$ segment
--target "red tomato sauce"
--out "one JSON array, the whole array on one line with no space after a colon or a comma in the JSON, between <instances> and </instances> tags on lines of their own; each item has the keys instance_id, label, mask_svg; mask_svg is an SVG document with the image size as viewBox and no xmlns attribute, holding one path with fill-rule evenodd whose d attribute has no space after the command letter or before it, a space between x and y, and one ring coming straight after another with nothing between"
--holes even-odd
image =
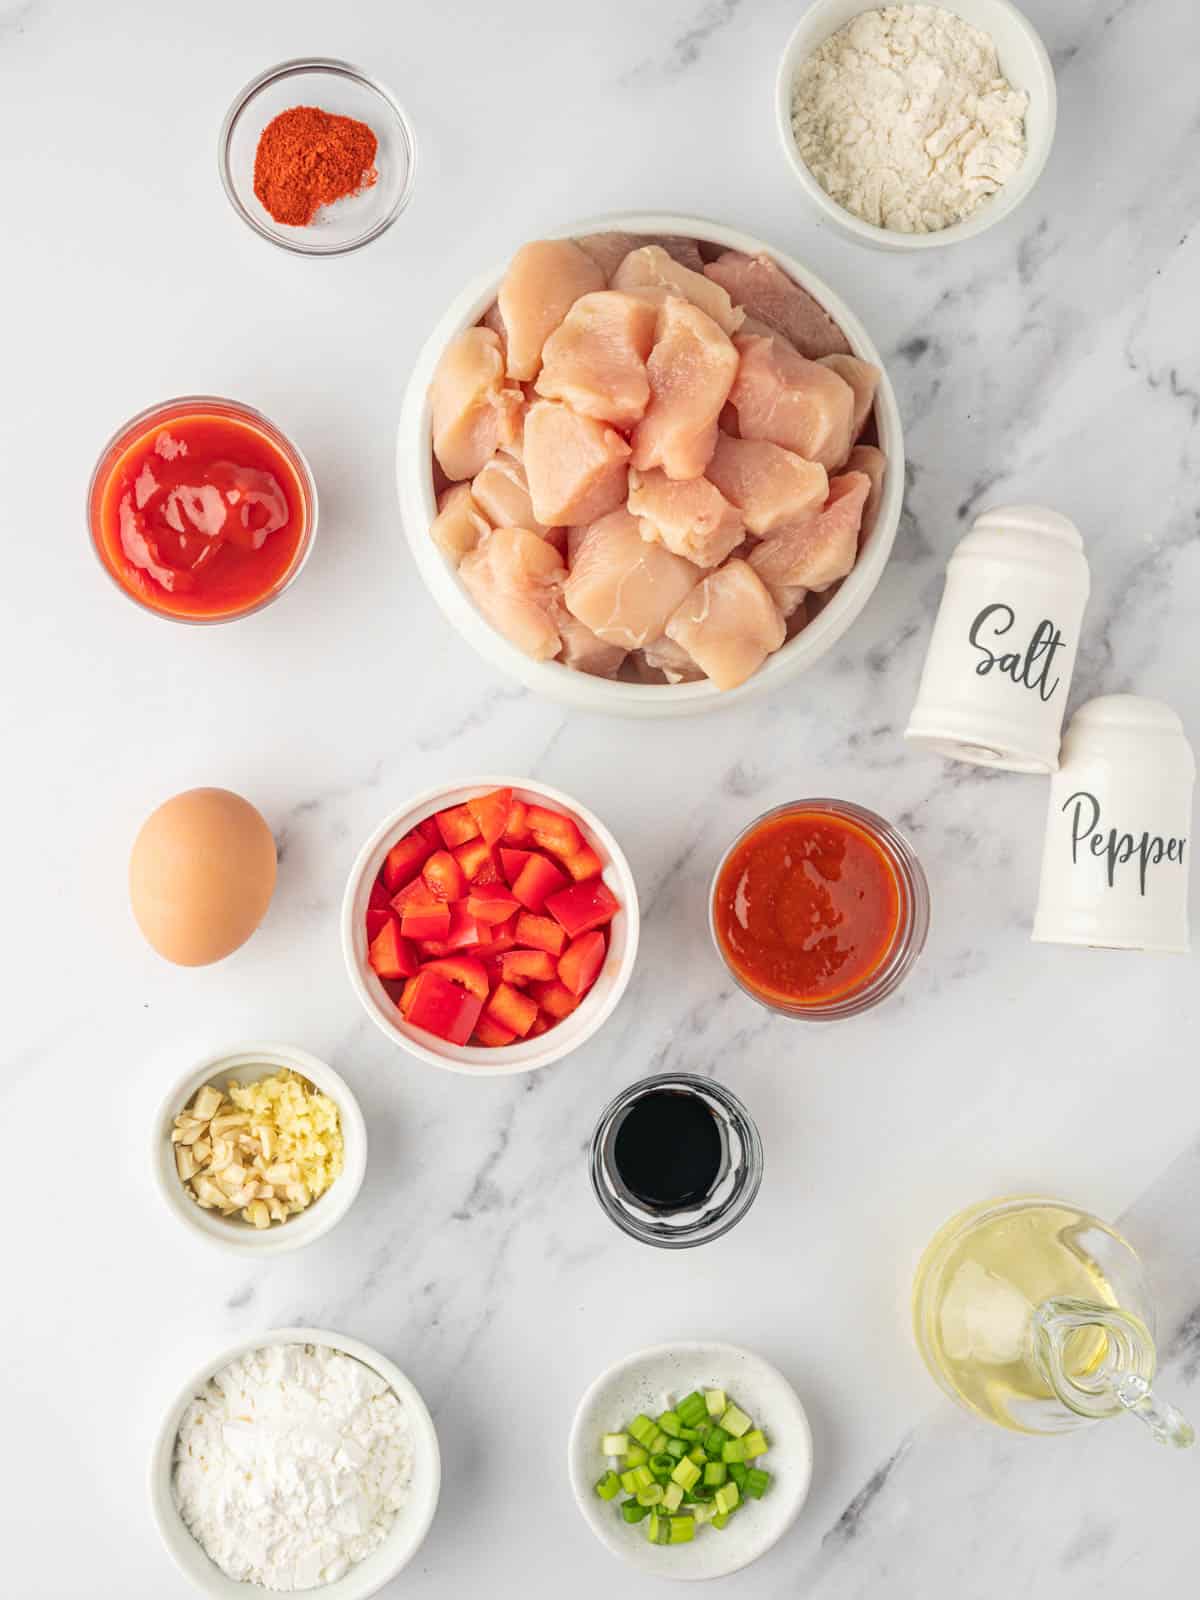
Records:
<instances>
[{"instance_id":1,"label":"red tomato sauce","mask_svg":"<svg viewBox=\"0 0 1200 1600\"><path fill-rule=\"evenodd\" d=\"M767 1001L795 1005L828 1003L845 998L865 986L891 952L900 921L901 899L896 870L876 840L862 826L833 813L797 810L768 817L735 847L722 868L714 893L714 923L723 953L738 978Z\"/></svg>"},{"instance_id":2,"label":"red tomato sauce","mask_svg":"<svg viewBox=\"0 0 1200 1600\"><path fill-rule=\"evenodd\" d=\"M253 424L227 415L195 414L161 418L131 440L119 442L92 504L93 533L106 567L133 596L152 609L179 617L210 618L232 615L250 609L283 584L299 558L307 531L308 501L296 467L280 445Z\"/></svg>"}]
</instances>

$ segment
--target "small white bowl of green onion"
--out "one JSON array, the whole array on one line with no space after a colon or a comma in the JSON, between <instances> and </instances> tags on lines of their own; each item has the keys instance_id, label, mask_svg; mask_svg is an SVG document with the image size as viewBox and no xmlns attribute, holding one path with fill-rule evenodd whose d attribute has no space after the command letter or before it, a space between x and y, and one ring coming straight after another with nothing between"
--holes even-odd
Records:
<instances>
[{"instance_id":1,"label":"small white bowl of green onion","mask_svg":"<svg viewBox=\"0 0 1200 1600\"><path fill-rule=\"evenodd\" d=\"M724 1576L744 1568L768 1550L791 1527L807 1496L812 1476L812 1433L801 1401L783 1375L754 1352L721 1343L684 1342L635 1352L602 1374L585 1393L575 1416L568 1451L569 1472L577 1502L592 1531L609 1549L642 1570L664 1578L698 1580Z\"/></svg>"}]
</instances>

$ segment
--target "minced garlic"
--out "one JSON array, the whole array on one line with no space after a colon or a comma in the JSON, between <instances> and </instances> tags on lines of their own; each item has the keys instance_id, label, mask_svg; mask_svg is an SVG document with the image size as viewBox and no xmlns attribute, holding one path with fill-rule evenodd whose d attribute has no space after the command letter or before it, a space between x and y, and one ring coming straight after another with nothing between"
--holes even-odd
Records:
<instances>
[{"instance_id":1,"label":"minced garlic","mask_svg":"<svg viewBox=\"0 0 1200 1600\"><path fill-rule=\"evenodd\" d=\"M257 1228L266 1228L304 1210L336 1180L343 1170L344 1147L337 1105L296 1072L285 1070L243 1085L231 1080L225 1093L209 1084L199 1090L191 1106L176 1117L172 1134L178 1173L189 1193L203 1209L218 1209L225 1217L238 1213Z\"/></svg>"}]
</instances>

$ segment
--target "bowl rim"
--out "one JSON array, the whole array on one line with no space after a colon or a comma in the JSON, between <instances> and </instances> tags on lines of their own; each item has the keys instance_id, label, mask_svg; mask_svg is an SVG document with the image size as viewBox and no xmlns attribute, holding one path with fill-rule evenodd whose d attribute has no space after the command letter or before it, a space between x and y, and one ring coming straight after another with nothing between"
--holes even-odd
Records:
<instances>
[{"instance_id":1,"label":"bowl rim","mask_svg":"<svg viewBox=\"0 0 1200 1600\"><path fill-rule=\"evenodd\" d=\"M814 1466L814 1444L811 1423L804 1405L791 1382L775 1365L751 1349L728 1341L691 1339L658 1343L632 1352L611 1364L587 1386L576 1407L567 1439L567 1473L577 1505L594 1536L611 1552L642 1571L674 1581L704 1581L733 1574L753 1564L777 1544L794 1525L810 1493ZM628 1371L662 1359L682 1356L708 1360L745 1362L760 1372L765 1381L777 1386L794 1407L795 1437L803 1459L801 1477L794 1492L794 1501L780 1527L761 1543L748 1549L744 1556L714 1572L661 1571L642 1562L633 1553L639 1547L618 1536L616 1524L601 1514L610 1507L595 1496L592 1482L584 1471L577 1469L577 1458L583 1454L582 1436L586 1412L610 1384Z\"/></svg>"},{"instance_id":2,"label":"bowl rim","mask_svg":"<svg viewBox=\"0 0 1200 1600\"><path fill-rule=\"evenodd\" d=\"M194 1236L216 1248L245 1257L275 1256L301 1249L330 1232L344 1218L360 1192L366 1169L369 1142L362 1110L350 1086L336 1070L312 1054L291 1044L250 1040L209 1052L190 1064L161 1099L151 1127L151 1170L159 1193L171 1214ZM218 1218L221 1229L206 1226L208 1215L188 1199L175 1169L169 1134L174 1118L204 1084L254 1065L276 1070L289 1066L336 1102L343 1136L344 1162L342 1174L308 1208L285 1223L259 1230L237 1219Z\"/></svg>"},{"instance_id":3,"label":"bowl rim","mask_svg":"<svg viewBox=\"0 0 1200 1600\"><path fill-rule=\"evenodd\" d=\"M406 209L412 198L417 160L417 147L414 127L395 94L378 79L352 63L338 58L313 56L287 59L261 72L238 92L221 122L217 148L218 170L226 196L237 215L260 237L293 254L304 257L327 257L347 254L360 249L385 233ZM322 72L352 80L380 98L394 117L407 157L407 173L399 194L388 212L363 233L339 244L309 243L286 236L265 225L242 201L230 169L230 146L236 126L259 92L269 85L304 72Z\"/></svg>"},{"instance_id":4,"label":"bowl rim","mask_svg":"<svg viewBox=\"0 0 1200 1600\"><path fill-rule=\"evenodd\" d=\"M640 935L640 912L635 877L625 853L608 827L587 807L568 794L531 777L487 776L436 785L419 793L380 822L357 853L347 879L340 922L343 957L353 990L372 1021L389 1039L425 1064L472 1077L500 1078L552 1066L590 1041L613 1013L625 993L635 967ZM605 861L603 876L620 895L625 938L619 967L605 994L590 991L572 1017L585 1013L595 1000L595 1010L583 1019L582 1031L575 1035L565 1021L537 1038L501 1048L457 1046L441 1041L427 1044L392 1021L369 988L357 945L361 922L357 908L360 892L385 841L393 840L447 805L462 803L465 798L505 787L525 791L567 811L598 846Z\"/></svg>"},{"instance_id":5,"label":"bowl rim","mask_svg":"<svg viewBox=\"0 0 1200 1600\"><path fill-rule=\"evenodd\" d=\"M1043 40L1028 17L1010 0L977 0L977 3L1007 17L1026 43L1035 69L1035 82L1021 86L1032 98L1041 94L1047 125L1036 149L1028 143L1020 169L1005 186L965 219L933 233L909 234L872 224L856 216L827 194L798 153L791 123L791 87L801 53L807 54L841 25L824 27L825 14L842 0L812 0L789 35L781 55L775 83L776 124L785 158L811 203L835 227L861 244L896 252L937 249L975 237L1006 218L1029 196L1039 181L1053 147L1057 121L1057 87L1053 65ZM938 4L957 13L956 0L937 0ZM863 0L859 13L873 9L870 0Z\"/></svg>"},{"instance_id":6,"label":"bowl rim","mask_svg":"<svg viewBox=\"0 0 1200 1600\"><path fill-rule=\"evenodd\" d=\"M360 1340L333 1331L303 1326L289 1326L242 1338L217 1353L196 1370L188 1382L178 1388L159 1425L150 1454L148 1482L152 1513L161 1540L180 1574L215 1600L228 1600L233 1595L265 1592L221 1572L186 1526L176 1506L172 1489L174 1445L184 1410L218 1370L251 1351L284 1344L313 1344L332 1348L358 1360L382 1378L399 1397L413 1421L414 1468L419 1464L430 1485L424 1506L413 1525L404 1522L404 1509L399 1513L388 1536L367 1561L351 1568L342 1578L316 1589L298 1592L328 1596L328 1600L367 1600L395 1577L413 1558L426 1538L438 1510L441 1485L441 1452L436 1426L428 1406L413 1381L388 1357ZM377 1577L355 1583L362 1567L384 1552L402 1530L408 1534L397 1562ZM206 1566L191 1571L176 1546L176 1539L193 1547Z\"/></svg>"},{"instance_id":7,"label":"bowl rim","mask_svg":"<svg viewBox=\"0 0 1200 1600\"><path fill-rule=\"evenodd\" d=\"M535 662L496 632L477 609L455 573L428 535L436 507L430 449L431 416L427 388L447 340L476 322L494 299L508 259L471 280L443 312L420 349L406 387L397 434L396 472L404 533L423 582L451 626L481 657L538 693L575 708L638 717L687 715L728 708L778 687L812 665L842 638L865 608L888 563L900 523L905 477L903 430L898 401L880 352L860 319L823 280L793 256L753 234L696 215L638 211L586 217L548 228L541 237L565 239L602 231L687 235L727 249L767 254L837 321L856 355L876 365L881 375L875 400L876 424L887 462L879 510L866 549L823 610L743 684L721 692L708 680L678 685L644 685L592 677L555 662Z\"/></svg>"}]
</instances>

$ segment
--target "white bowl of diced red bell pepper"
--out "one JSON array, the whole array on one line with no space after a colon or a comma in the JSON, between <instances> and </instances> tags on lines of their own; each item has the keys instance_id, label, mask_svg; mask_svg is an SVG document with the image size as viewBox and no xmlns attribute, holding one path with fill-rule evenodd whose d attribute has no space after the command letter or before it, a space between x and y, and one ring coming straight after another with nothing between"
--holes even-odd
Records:
<instances>
[{"instance_id":1,"label":"white bowl of diced red bell pepper","mask_svg":"<svg viewBox=\"0 0 1200 1600\"><path fill-rule=\"evenodd\" d=\"M366 842L350 874L343 905L343 949L352 984L372 1020L394 1042L425 1062L460 1073L494 1075L531 1071L555 1062L590 1039L614 1010L631 976L638 944L639 916L635 882L626 858L608 828L578 802L552 788L526 780L500 777L426 791L387 818Z\"/></svg>"}]
</instances>

